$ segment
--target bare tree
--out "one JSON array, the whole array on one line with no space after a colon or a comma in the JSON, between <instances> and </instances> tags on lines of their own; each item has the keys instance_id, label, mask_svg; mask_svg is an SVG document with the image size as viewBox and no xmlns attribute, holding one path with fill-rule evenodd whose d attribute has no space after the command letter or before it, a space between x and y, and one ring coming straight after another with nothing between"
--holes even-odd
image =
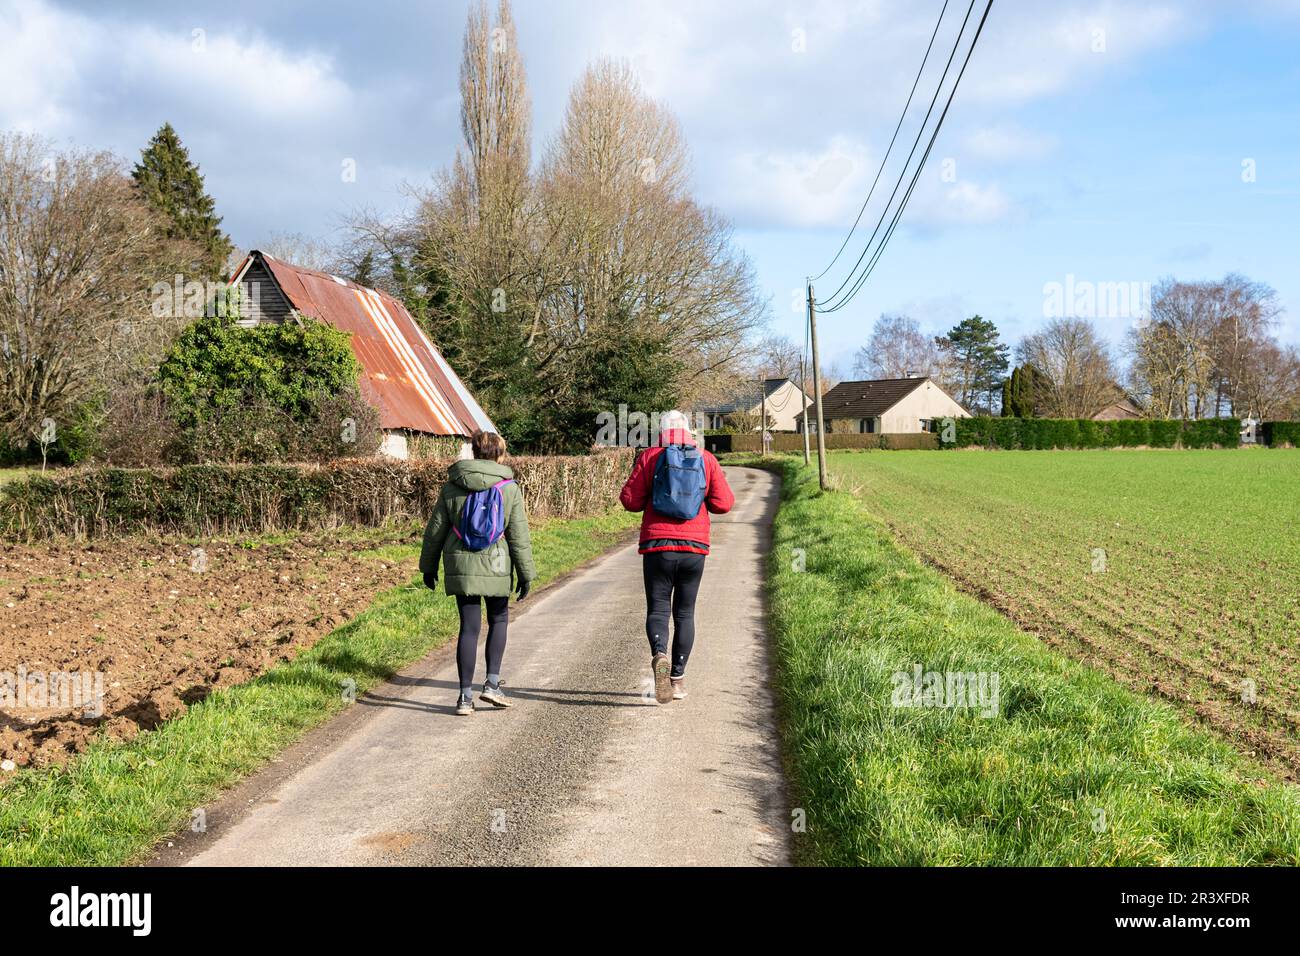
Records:
<instances>
[{"instance_id":1,"label":"bare tree","mask_svg":"<svg viewBox=\"0 0 1300 956\"><path fill-rule=\"evenodd\" d=\"M1262 420L1293 420L1300 415L1300 352L1294 346L1282 347L1272 340L1253 342L1241 357L1234 380L1232 404L1234 415Z\"/></svg>"},{"instance_id":2,"label":"bare tree","mask_svg":"<svg viewBox=\"0 0 1300 956\"><path fill-rule=\"evenodd\" d=\"M509 199L517 200L525 189L530 156L531 105L511 8L508 0L499 0L495 26L490 21L485 0L480 0L469 12L460 71L461 121L465 147L461 160L465 165L478 202L486 205L501 197L492 193L494 185L517 193Z\"/></svg>"},{"instance_id":3,"label":"bare tree","mask_svg":"<svg viewBox=\"0 0 1300 956\"><path fill-rule=\"evenodd\" d=\"M299 233L281 232L277 231L271 233L257 248L279 260L304 268L327 273L337 273L343 263L340 253L326 240Z\"/></svg>"},{"instance_id":4,"label":"bare tree","mask_svg":"<svg viewBox=\"0 0 1300 956\"><path fill-rule=\"evenodd\" d=\"M497 289L512 294L520 272L530 272L525 255L528 208L531 199L530 164L531 103L509 0L498 1L495 25L490 21L485 0L480 0L468 14L460 72L461 120L464 143L449 174L442 178L420 212L432 247L421 251L445 257L462 256L474 281L461 287L479 309L492 310Z\"/></svg>"},{"instance_id":5,"label":"bare tree","mask_svg":"<svg viewBox=\"0 0 1300 956\"><path fill-rule=\"evenodd\" d=\"M188 318L177 302L154 302L169 298L177 284L172 281L197 254L191 245L166 239L166 226L142 201L121 160L105 152L55 152L47 142L30 136L0 134L0 427L15 444L37 440L66 425L83 406L125 378L148 370Z\"/></svg>"},{"instance_id":6,"label":"bare tree","mask_svg":"<svg viewBox=\"0 0 1300 956\"><path fill-rule=\"evenodd\" d=\"M804 351L800 345L787 337L775 335L767 335L758 340L754 348L754 375L763 375L769 378L788 378L797 382Z\"/></svg>"},{"instance_id":7,"label":"bare tree","mask_svg":"<svg viewBox=\"0 0 1300 956\"><path fill-rule=\"evenodd\" d=\"M759 299L750 262L732 246L730 225L717 212L698 205L690 195L687 152L676 117L644 93L631 68L618 61L600 61L588 69L574 87L562 127L548 147L539 182L550 281L539 285L542 306L530 340L546 340L545 350L566 350L590 335L615 335L630 328L668 343L685 371L683 398L690 401L695 384L713 370L734 366L746 356L748 334L762 324L766 305Z\"/></svg>"},{"instance_id":8,"label":"bare tree","mask_svg":"<svg viewBox=\"0 0 1300 956\"><path fill-rule=\"evenodd\" d=\"M1211 349L1214 359L1215 400L1213 413L1216 417L1225 413L1225 402L1235 415L1251 414L1249 406L1259 407L1263 398L1255 389L1269 376L1261 374L1262 367L1273 365L1284 355L1272 338L1272 330L1281 312L1274 290L1262 283L1255 282L1237 274L1230 274L1219 282L1208 285L1205 291L1206 302L1214 328L1211 339Z\"/></svg>"},{"instance_id":9,"label":"bare tree","mask_svg":"<svg viewBox=\"0 0 1300 956\"><path fill-rule=\"evenodd\" d=\"M1168 324L1162 322L1139 325L1130 331L1128 341L1130 360L1128 375L1130 391L1142 401L1152 418L1164 419L1189 417L1188 386L1188 367L1186 349L1173 328Z\"/></svg>"},{"instance_id":10,"label":"bare tree","mask_svg":"<svg viewBox=\"0 0 1300 956\"><path fill-rule=\"evenodd\" d=\"M910 317L895 313L885 313L875 322L868 342L855 354L853 373L871 379L900 378L912 373L931 376L940 381L948 377L950 361L933 336L923 334L918 323Z\"/></svg>"},{"instance_id":11,"label":"bare tree","mask_svg":"<svg viewBox=\"0 0 1300 956\"><path fill-rule=\"evenodd\" d=\"M1035 391L1035 402L1044 418L1089 418L1121 395L1115 381L1115 368L1107 346L1089 320L1073 318L1054 319L1039 332L1024 338L1017 349L1017 363L1033 365L1044 377L1044 387Z\"/></svg>"},{"instance_id":12,"label":"bare tree","mask_svg":"<svg viewBox=\"0 0 1300 956\"><path fill-rule=\"evenodd\" d=\"M1267 346L1274 345L1270 330L1280 312L1273 289L1233 273L1217 282L1162 281L1153 293L1150 319L1129 333L1130 383L1134 391L1145 398L1155 414L1163 417L1194 418L1223 415L1227 409L1240 416L1245 406L1259 406L1260 362Z\"/></svg>"},{"instance_id":13,"label":"bare tree","mask_svg":"<svg viewBox=\"0 0 1300 956\"><path fill-rule=\"evenodd\" d=\"M390 220L372 208L362 208L352 212L345 220L346 233L335 249L337 274L369 287L383 290L403 301L414 313L419 314L421 290L415 287L418 280L412 271L420 268L422 244L425 234L423 226L414 216ZM408 193L415 194L407 187Z\"/></svg>"}]
</instances>

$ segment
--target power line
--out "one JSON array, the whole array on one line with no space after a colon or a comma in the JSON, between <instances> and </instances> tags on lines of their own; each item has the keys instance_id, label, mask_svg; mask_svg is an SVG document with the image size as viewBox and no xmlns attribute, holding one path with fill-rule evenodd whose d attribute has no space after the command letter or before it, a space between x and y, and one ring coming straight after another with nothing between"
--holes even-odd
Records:
<instances>
[{"instance_id":1,"label":"power line","mask_svg":"<svg viewBox=\"0 0 1300 956\"><path fill-rule=\"evenodd\" d=\"M853 279L855 273L870 249L907 174L939 97L958 50L976 0L971 0L949 56L905 162L885 207L862 253L838 288L826 298L826 302L832 302Z\"/></svg>"},{"instance_id":2,"label":"power line","mask_svg":"<svg viewBox=\"0 0 1300 956\"><path fill-rule=\"evenodd\" d=\"M833 258L826 268L816 276L812 277L809 281L817 281L830 271L850 241L856 230L885 168L922 76L950 0L945 0L926 49L922 62L915 78L903 109L879 168L867 195L849 232Z\"/></svg>"},{"instance_id":3,"label":"power line","mask_svg":"<svg viewBox=\"0 0 1300 956\"><path fill-rule=\"evenodd\" d=\"M960 83L972 56L993 4L993 0L989 0L987 4L950 94L925 151L899 206L870 261L843 300L821 310L825 312L834 312L844 307L854 298L874 269L897 226L919 180L920 175L933 148Z\"/></svg>"}]
</instances>

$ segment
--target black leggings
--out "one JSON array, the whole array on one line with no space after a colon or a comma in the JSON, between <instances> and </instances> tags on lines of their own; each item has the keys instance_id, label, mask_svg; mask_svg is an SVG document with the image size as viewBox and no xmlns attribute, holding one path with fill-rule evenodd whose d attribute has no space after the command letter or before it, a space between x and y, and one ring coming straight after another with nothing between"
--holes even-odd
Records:
<instances>
[{"instance_id":1,"label":"black leggings","mask_svg":"<svg viewBox=\"0 0 1300 956\"><path fill-rule=\"evenodd\" d=\"M460 687L470 687L473 682L477 647L481 626L481 600L486 603L489 624L485 655L488 674L499 675L507 638L509 596L496 597L456 596L460 620L457 654Z\"/></svg>"},{"instance_id":2,"label":"black leggings","mask_svg":"<svg viewBox=\"0 0 1300 956\"><path fill-rule=\"evenodd\" d=\"M673 623L672 662L672 677L683 676L694 641L694 607L704 568L706 555L685 551L662 551L643 554L643 573L647 603L646 633L653 653L667 653L670 609Z\"/></svg>"}]
</instances>

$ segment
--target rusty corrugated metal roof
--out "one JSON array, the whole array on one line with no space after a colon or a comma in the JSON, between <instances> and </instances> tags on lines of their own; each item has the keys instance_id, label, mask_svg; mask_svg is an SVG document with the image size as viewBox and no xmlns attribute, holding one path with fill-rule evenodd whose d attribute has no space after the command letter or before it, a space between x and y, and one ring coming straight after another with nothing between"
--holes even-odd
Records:
<instances>
[{"instance_id":1,"label":"rusty corrugated metal roof","mask_svg":"<svg viewBox=\"0 0 1300 956\"><path fill-rule=\"evenodd\" d=\"M388 429L408 429L435 435L469 436L477 429L496 431L490 419L402 303L391 296L332 275L298 267L254 250L236 270L231 285L238 283L254 260L260 258L295 310L351 334L352 348L363 370L362 389L380 411L381 427Z\"/></svg>"}]
</instances>

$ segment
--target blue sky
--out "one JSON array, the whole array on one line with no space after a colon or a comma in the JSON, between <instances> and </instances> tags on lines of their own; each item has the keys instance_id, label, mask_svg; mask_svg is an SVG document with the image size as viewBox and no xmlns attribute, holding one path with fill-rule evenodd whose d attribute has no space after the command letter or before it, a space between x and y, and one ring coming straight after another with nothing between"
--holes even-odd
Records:
<instances>
[{"instance_id":1,"label":"blue sky","mask_svg":"<svg viewBox=\"0 0 1300 956\"><path fill-rule=\"evenodd\" d=\"M1300 288L1296 237L1300 208L1300 0L1144 2L999 0L915 197L872 279L849 307L825 318L823 356L845 372L880 312L905 311L936 333L975 311L995 321L1011 344L1043 321L1044 285L1051 282L1148 283L1167 275L1205 279L1236 270L1275 287L1286 310L1281 337L1300 342ZM69 2L0 0L7 55L0 63L0 127L40 132L58 143L109 148L131 159L161 122L171 120L200 164L234 240L249 248L282 231L328 238L349 209L400 210L402 183L422 183L453 156L459 139L455 84L466 3ZM819 273L839 245L876 170L942 0L884 0L588 2L515 0L533 102L535 153L557 126L569 87L592 57L627 57L649 90L679 114L691 145L697 194L733 219L736 241L753 259L778 332L802 338L802 315L791 307L805 275ZM1132 316L1098 318L1107 337L1120 342ZM339 168L349 158L357 163L356 182L343 182ZM1243 161L1254 161L1255 182L1242 182ZM940 175L945 158L956 179Z\"/></svg>"}]
</instances>

